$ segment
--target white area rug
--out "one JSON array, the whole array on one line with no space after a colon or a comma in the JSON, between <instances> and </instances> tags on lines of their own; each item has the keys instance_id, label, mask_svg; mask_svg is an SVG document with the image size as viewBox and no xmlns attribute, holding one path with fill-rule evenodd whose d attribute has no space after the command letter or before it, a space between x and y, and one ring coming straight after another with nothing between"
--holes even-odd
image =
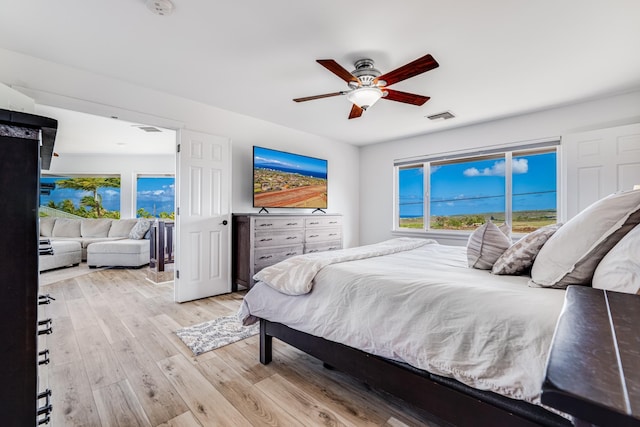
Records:
<instances>
[{"instance_id":1,"label":"white area rug","mask_svg":"<svg viewBox=\"0 0 640 427\"><path fill-rule=\"evenodd\" d=\"M206 322L181 329L176 332L177 336L189 347L196 356L205 352L230 344L257 334L259 333L259 322L249 326L243 326L236 316L225 316Z\"/></svg>"}]
</instances>

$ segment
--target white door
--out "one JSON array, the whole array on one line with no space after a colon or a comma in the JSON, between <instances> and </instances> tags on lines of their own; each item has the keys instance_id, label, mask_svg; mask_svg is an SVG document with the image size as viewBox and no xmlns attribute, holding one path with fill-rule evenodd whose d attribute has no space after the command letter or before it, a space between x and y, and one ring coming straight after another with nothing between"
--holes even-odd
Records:
<instances>
[{"instance_id":1,"label":"white door","mask_svg":"<svg viewBox=\"0 0 640 427\"><path fill-rule=\"evenodd\" d=\"M177 204L176 227L175 283L174 298L178 303L230 292L231 288L230 265L230 239L231 221L230 216L231 160L230 140L226 138L180 129L178 136L176 195Z\"/></svg>"},{"instance_id":2,"label":"white door","mask_svg":"<svg viewBox=\"0 0 640 427\"><path fill-rule=\"evenodd\" d=\"M566 220L571 218L595 201L612 193L623 190L631 190L634 186L640 184L640 124L634 124L562 136L562 142L566 176L566 188L563 192L566 196Z\"/></svg>"}]
</instances>

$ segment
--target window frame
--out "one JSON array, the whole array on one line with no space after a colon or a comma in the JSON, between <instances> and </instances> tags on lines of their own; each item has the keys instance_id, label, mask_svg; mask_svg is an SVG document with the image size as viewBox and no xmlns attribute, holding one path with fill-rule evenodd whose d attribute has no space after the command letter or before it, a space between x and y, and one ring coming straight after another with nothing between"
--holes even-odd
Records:
<instances>
[{"instance_id":1,"label":"window frame","mask_svg":"<svg viewBox=\"0 0 640 427\"><path fill-rule=\"evenodd\" d=\"M482 150L441 153L409 159L399 159L394 161L394 186L393 193L394 203L392 234L416 235L416 234L457 239L465 238L472 232L465 230L449 230L431 229L431 183L430 172L432 164L455 163L467 161L489 159L498 155L503 156L505 163L505 221L512 225L513 219L513 182L512 163L513 157L554 152L556 156L556 221L560 223L562 216L561 192L563 188L561 181L561 162L560 137L541 140L487 147ZM414 229L406 227L400 227L400 183L399 174L400 170L412 167L423 167L423 229ZM525 233L514 233L514 236L521 236Z\"/></svg>"}]
</instances>

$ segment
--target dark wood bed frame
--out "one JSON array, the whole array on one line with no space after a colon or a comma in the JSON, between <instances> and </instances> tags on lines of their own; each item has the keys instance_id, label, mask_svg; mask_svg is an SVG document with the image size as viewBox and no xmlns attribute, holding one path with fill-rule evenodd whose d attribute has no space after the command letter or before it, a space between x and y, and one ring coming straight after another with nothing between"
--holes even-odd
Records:
<instances>
[{"instance_id":1,"label":"dark wood bed frame","mask_svg":"<svg viewBox=\"0 0 640 427\"><path fill-rule=\"evenodd\" d=\"M452 379L438 376L407 365L369 354L351 347L298 331L281 324L260 319L260 363L269 364L272 359L272 338L276 338L303 351L330 366L356 378L373 388L387 392L447 422L460 426L570 426L571 422L541 407L527 402L510 399L492 392L477 390Z\"/></svg>"}]
</instances>

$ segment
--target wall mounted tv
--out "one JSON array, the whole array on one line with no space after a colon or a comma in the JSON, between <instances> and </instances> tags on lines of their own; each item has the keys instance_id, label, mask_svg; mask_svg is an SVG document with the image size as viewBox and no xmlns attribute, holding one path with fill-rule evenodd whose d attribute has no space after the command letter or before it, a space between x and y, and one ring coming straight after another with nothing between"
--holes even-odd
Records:
<instances>
[{"instance_id":1,"label":"wall mounted tv","mask_svg":"<svg viewBox=\"0 0 640 427\"><path fill-rule=\"evenodd\" d=\"M292 153L254 146L253 151L253 206L263 208L302 208L327 209L327 179L328 161Z\"/></svg>"}]
</instances>

